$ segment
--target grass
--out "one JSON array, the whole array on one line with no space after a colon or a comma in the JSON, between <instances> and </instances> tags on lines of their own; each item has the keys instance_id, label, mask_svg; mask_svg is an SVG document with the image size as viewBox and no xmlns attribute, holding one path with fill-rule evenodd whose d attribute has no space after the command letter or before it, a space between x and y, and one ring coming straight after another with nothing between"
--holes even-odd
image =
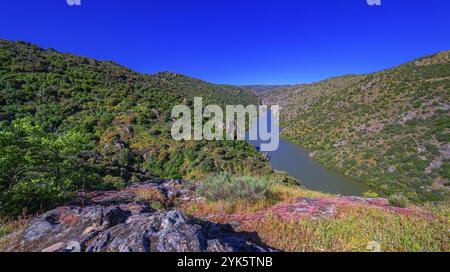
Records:
<instances>
[{"instance_id":1,"label":"grass","mask_svg":"<svg viewBox=\"0 0 450 272\"><path fill-rule=\"evenodd\" d=\"M352 252L371 251L379 245L381 251L390 252L449 252L450 209L447 203L437 205L429 203L420 207L427 215L418 214L414 215L398 213L363 205L340 206L332 217L315 219L307 217L295 220L286 220L269 213L262 217L258 217L240 222L238 231L255 232L264 244L287 252L330 252L335 251ZM263 197L255 198L243 198L230 201L227 196L220 199L186 203L181 207L187 215L205 219L212 215L231 214L250 214L264 210L278 204L294 203L298 197L315 198L328 198L336 196L307 190L298 186L288 185L263 178L259 182L268 184ZM26 218L13 221L0 220L0 251L6 250L17 238L26 224ZM175 204L156 188L136 190L136 200L148 202L153 208L166 208ZM233 217L224 216L217 218L225 223L231 223L225 220L234 220Z\"/></svg>"},{"instance_id":2,"label":"grass","mask_svg":"<svg viewBox=\"0 0 450 272\"><path fill-rule=\"evenodd\" d=\"M13 220L8 219L0 218L0 252L7 251L13 244L17 242L18 236L24 231L29 219L25 217L20 217Z\"/></svg>"},{"instance_id":3,"label":"grass","mask_svg":"<svg viewBox=\"0 0 450 272\"><path fill-rule=\"evenodd\" d=\"M172 206L172 202L160 191L154 188L147 188L143 189L140 189L136 190L135 194L136 196L136 200L142 202L146 202L153 208L158 210Z\"/></svg>"},{"instance_id":4,"label":"grass","mask_svg":"<svg viewBox=\"0 0 450 272\"><path fill-rule=\"evenodd\" d=\"M261 219L251 219L241 222L239 231L257 232L263 243L280 250L293 252L350 251L372 251L376 249L389 252L398 252L449 251L450 209L447 204L434 205L428 204L420 208L429 215L407 215L363 205L341 206L331 218L312 219L307 217L300 220L287 220L277 217L269 212ZM240 199L228 202L226 197L222 199L208 200L203 203L190 203L182 208L189 215L201 218L207 218L212 215L249 214L264 210L277 204L294 203L298 197L315 198L326 198L335 196L307 190L297 186L293 186L277 183L273 183L268 186L264 197L257 199ZM226 224L228 220L234 220L233 217L220 216L216 219ZM396 206L405 206L404 197L400 197L398 202Z\"/></svg>"},{"instance_id":5,"label":"grass","mask_svg":"<svg viewBox=\"0 0 450 272\"><path fill-rule=\"evenodd\" d=\"M427 218L401 215L374 208L361 207L348 208L335 218L314 220L310 219L304 219L300 221L288 221L269 216L260 221L246 222L244 229L248 231L256 231L264 243L284 251L297 252L343 251L370 251L368 246L373 243L381 245L381 251L398 252L449 251L448 218L441 217L431 220Z\"/></svg>"}]
</instances>

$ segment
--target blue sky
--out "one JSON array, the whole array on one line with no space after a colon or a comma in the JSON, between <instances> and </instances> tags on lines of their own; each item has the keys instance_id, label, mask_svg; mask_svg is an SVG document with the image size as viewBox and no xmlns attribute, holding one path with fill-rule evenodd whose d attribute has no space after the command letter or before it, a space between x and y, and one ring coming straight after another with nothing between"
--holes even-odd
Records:
<instances>
[{"instance_id":1,"label":"blue sky","mask_svg":"<svg viewBox=\"0 0 450 272\"><path fill-rule=\"evenodd\" d=\"M343 74L372 72L394 66L421 56L450 48L450 0L382 0L382 6L368 6L365 0L297 0L293 1L235 0L81 0L81 6L68 6L65 0L2 0L0 8L0 38L12 40L23 40L62 51L95 58L115 61L140 72L151 73L162 71L172 71L218 83L243 84L285 84L309 82Z\"/></svg>"}]
</instances>

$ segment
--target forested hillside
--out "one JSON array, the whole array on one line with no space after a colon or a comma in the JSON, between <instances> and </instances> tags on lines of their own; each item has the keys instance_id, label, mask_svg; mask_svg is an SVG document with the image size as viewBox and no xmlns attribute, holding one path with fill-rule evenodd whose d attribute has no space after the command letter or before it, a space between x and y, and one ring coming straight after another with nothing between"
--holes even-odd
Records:
<instances>
[{"instance_id":1,"label":"forested hillside","mask_svg":"<svg viewBox=\"0 0 450 272\"><path fill-rule=\"evenodd\" d=\"M447 200L449 195L450 160L450 104L450 67L449 50L437 54L421 58L397 67L368 75L353 75L334 78L316 83L278 89L262 95L263 103L280 104L282 108L281 115L284 128L283 135L299 145L311 149L313 157L328 167L371 185L384 195L402 193L412 200L419 201Z\"/></svg>"},{"instance_id":2,"label":"forested hillside","mask_svg":"<svg viewBox=\"0 0 450 272\"><path fill-rule=\"evenodd\" d=\"M267 174L271 172L270 166L255 148L242 141L204 142L174 142L170 135L171 120L170 113L173 106L179 104L191 105L194 96L202 96L205 104L256 104L258 99L252 92L238 87L210 84L199 80L168 72L151 75L141 74L109 61L101 61L58 52L51 49L44 49L28 43L0 40L0 202L1 212L19 214L24 208L29 212L46 209L71 197L73 192L78 189L121 188L131 183L157 178L181 178L194 179L204 177L213 172L225 171L238 174Z\"/></svg>"}]
</instances>

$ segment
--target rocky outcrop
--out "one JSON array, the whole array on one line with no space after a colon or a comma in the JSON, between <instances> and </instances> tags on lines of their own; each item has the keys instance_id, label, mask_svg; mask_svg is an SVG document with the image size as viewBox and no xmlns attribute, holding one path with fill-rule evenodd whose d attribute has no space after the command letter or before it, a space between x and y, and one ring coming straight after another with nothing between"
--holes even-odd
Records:
<instances>
[{"instance_id":1,"label":"rocky outcrop","mask_svg":"<svg viewBox=\"0 0 450 272\"><path fill-rule=\"evenodd\" d=\"M8 249L8 251L78 252L82 251L93 252L99 252L103 251L114 252L200 252L210 251L231 252L258 252L271 251L271 249L262 245L254 233L236 233L230 225L213 223L193 218L189 218L179 210L172 208L161 210L155 210L147 203L137 197L139 190L157 190L167 197L176 196L181 199L189 199L191 191L179 188L182 181L161 181L153 183L144 183L119 191L97 192L81 192L76 200L69 205L52 210L32 220L28 225L17 237L17 242Z\"/></svg>"},{"instance_id":2,"label":"rocky outcrop","mask_svg":"<svg viewBox=\"0 0 450 272\"><path fill-rule=\"evenodd\" d=\"M274 250L263 243L254 229L245 227L257 222L261 222L268 216L288 221L329 219L337 218L350 207L357 207L379 209L385 212L432 219L433 215L414 205L404 208L391 206L386 199L343 196L317 198L297 197L251 213L241 213L231 214L219 211L200 214L196 217L188 217L180 210L192 204L203 206L204 199L196 197L195 185L181 180L161 180L137 184L124 189L115 191L79 192L77 197L66 206L56 208L31 220L23 229L12 234L7 247L2 246L1 251L68 252L265 252Z\"/></svg>"},{"instance_id":3,"label":"rocky outcrop","mask_svg":"<svg viewBox=\"0 0 450 272\"><path fill-rule=\"evenodd\" d=\"M206 219L216 222L233 222L238 226L247 222L261 220L268 216L275 217L284 220L301 220L306 218L315 219L329 219L338 216L340 210L350 207L360 206L359 207L379 209L388 212L405 215L426 217L431 219L432 215L415 206L410 206L406 208L395 207L390 205L387 199L379 198L366 198L350 196L344 196L340 197L320 198L310 198L300 197L288 203L281 203L263 210L254 213L244 214L211 214ZM236 230L240 229L237 226Z\"/></svg>"}]
</instances>

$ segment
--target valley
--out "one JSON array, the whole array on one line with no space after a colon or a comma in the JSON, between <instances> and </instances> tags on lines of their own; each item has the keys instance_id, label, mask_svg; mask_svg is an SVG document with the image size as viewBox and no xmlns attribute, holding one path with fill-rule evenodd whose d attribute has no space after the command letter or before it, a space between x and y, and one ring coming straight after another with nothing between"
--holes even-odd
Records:
<instances>
[{"instance_id":1,"label":"valley","mask_svg":"<svg viewBox=\"0 0 450 272\"><path fill-rule=\"evenodd\" d=\"M379 73L338 77L316 83L291 86L236 86L210 83L171 72L142 74L110 61L101 61L43 48L30 43L0 40L0 251L86 252L107 251L183 252L187 251L216 252L335 251L371 251L369 245L380 244L383 251L448 251L449 102L449 51L442 52ZM171 110L174 105L193 106L195 97L202 97L205 104L234 105L280 104L282 137L278 151L267 154L258 151L259 142L174 140L170 133L172 123Z\"/></svg>"},{"instance_id":2,"label":"valley","mask_svg":"<svg viewBox=\"0 0 450 272\"><path fill-rule=\"evenodd\" d=\"M351 75L333 78L315 83L275 89L260 95L263 104L279 104L281 108L281 124L284 129L282 135L294 143L312 151L312 157L326 167L339 172L355 180L365 183L382 195L403 194L413 201L421 202L432 201L447 201L449 196L450 122L449 112L450 90L450 69L449 50L421 58L393 68L366 75Z\"/></svg>"}]
</instances>

